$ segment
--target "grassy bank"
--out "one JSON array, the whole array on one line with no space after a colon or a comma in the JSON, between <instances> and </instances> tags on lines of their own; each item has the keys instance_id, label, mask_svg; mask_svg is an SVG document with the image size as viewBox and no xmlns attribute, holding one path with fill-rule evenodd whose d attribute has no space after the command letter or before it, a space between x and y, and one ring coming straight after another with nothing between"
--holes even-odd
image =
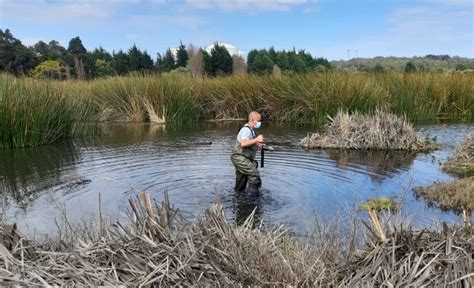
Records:
<instances>
[{"instance_id":1,"label":"grassy bank","mask_svg":"<svg viewBox=\"0 0 474 288\"><path fill-rule=\"evenodd\" d=\"M201 286L314 286L318 287L427 286L469 287L472 283L472 227L452 230L447 228L442 232L425 230L418 232L409 227L399 227L381 220L376 212L370 210L372 222L366 223L366 242L357 247L349 238L346 250L340 244L342 236L321 227L305 241L297 239L281 227L276 227L271 230L252 229L252 216L241 226L234 226L226 220L222 206L216 205L209 209L194 225L181 221L177 210L170 207L166 197L162 204L158 205L143 193L140 198L130 198L130 223L107 225L101 220L98 227L91 226L77 227L66 225L59 237L41 243L26 239L15 227L4 224L0 226L1 243L0 248L0 279L3 285L78 286L116 285L137 286L154 285L167 287L196 285Z\"/></svg>"},{"instance_id":2,"label":"grassy bank","mask_svg":"<svg viewBox=\"0 0 474 288\"><path fill-rule=\"evenodd\" d=\"M49 143L57 139L81 134L86 127L70 124L83 122L90 118L90 110L99 120L106 110L116 115L115 119L136 122L194 121L200 119L244 118L249 110L259 110L267 120L291 122L322 122L327 115L333 115L340 109L370 113L378 107L382 107L398 115L406 115L410 121L434 120L440 117L453 117L468 120L474 120L474 75L466 74L404 73L345 73L338 70L326 73L313 73L304 75L260 76L253 75L195 79L178 75L113 77L86 82L69 81L64 82L24 79L16 79L2 74L0 79L1 107L0 111L2 147L19 147Z\"/></svg>"}]
</instances>

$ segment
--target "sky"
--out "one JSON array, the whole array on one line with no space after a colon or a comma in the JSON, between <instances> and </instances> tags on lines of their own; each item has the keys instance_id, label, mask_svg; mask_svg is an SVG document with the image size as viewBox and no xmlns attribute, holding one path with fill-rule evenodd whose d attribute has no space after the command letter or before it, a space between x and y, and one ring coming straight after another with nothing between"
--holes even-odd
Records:
<instances>
[{"instance_id":1,"label":"sky","mask_svg":"<svg viewBox=\"0 0 474 288\"><path fill-rule=\"evenodd\" d=\"M100 46L109 51L127 50L135 43L141 50L147 50L153 57L169 48L177 47L181 43L204 47L218 41L232 44L245 53L255 48L304 49L315 56L336 60L357 57L396 56L422 56L428 54L444 54L474 58L474 0L414 0L410 1L390 0L188 0L32 0L0 0L0 29L8 29L26 45L32 45L40 40L47 42L57 39L66 49L70 39L79 35L88 51Z\"/></svg>"}]
</instances>

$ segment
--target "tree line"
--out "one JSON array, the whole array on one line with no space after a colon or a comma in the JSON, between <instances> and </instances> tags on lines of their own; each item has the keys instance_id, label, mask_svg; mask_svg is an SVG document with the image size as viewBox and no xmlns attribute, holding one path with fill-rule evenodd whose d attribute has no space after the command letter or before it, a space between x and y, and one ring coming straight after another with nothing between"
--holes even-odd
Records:
<instances>
[{"instance_id":1,"label":"tree line","mask_svg":"<svg viewBox=\"0 0 474 288\"><path fill-rule=\"evenodd\" d=\"M100 47L90 51L85 48L80 37L75 37L70 40L67 47L62 47L58 41L53 40L48 43L41 41L27 48L19 39L15 38L9 29L0 30L0 71L6 71L16 75L27 75L39 78L67 79L74 78L83 80L115 75L125 75L136 72L153 73L182 73L194 76L211 76L253 73L258 74L281 73L281 71L291 73L302 73L314 70L323 70L330 69L330 64L325 58L315 58L309 53L303 50L277 51L273 48L260 50L250 50L247 61L238 55L231 55L225 47L216 43L210 52L203 49L181 43L174 54L170 48L164 54L158 53L155 61L147 51L143 51L134 45L126 51L120 50L111 53Z\"/></svg>"},{"instance_id":2,"label":"tree line","mask_svg":"<svg viewBox=\"0 0 474 288\"><path fill-rule=\"evenodd\" d=\"M355 58L348 60L332 61L331 63L334 68L352 72L356 71L371 72L378 72L395 71L411 73L414 72L432 72L459 71L474 70L474 59L456 56L442 55L435 55L429 54L424 56L410 57L385 57L363 58Z\"/></svg>"}]
</instances>

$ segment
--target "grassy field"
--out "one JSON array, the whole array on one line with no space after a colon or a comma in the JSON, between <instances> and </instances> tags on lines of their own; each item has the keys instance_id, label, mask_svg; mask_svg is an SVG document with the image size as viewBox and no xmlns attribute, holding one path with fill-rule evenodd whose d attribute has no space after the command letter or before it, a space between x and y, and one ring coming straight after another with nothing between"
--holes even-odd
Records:
<instances>
[{"instance_id":1,"label":"grassy field","mask_svg":"<svg viewBox=\"0 0 474 288\"><path fill-rule=\"evenodd\" d=\"M148 76L133 75L126 77L114 77L86 82L72 81L62 82L46 80L19 79L6 75L0 75L0 147L23 147L51 143L58 139L89 134L93 129L90 124L98 121L104 110L113 110L123 121L160 123L168 121L196 121L200 119L217 119L242 118L251 110L261 111L266 120L301 123L324 121L327 114L333 115L341 108L351 111L372 112L379 106L398 115L406 115L410 121L433 121L440 117L460 118L467 120L474 120L474 75L466 74L404 73L350 73L334 71L326 73L314 73L302 75L284 75L280 77L252 75L196 79L178 75Z\"/></svg>"}]
</instances>

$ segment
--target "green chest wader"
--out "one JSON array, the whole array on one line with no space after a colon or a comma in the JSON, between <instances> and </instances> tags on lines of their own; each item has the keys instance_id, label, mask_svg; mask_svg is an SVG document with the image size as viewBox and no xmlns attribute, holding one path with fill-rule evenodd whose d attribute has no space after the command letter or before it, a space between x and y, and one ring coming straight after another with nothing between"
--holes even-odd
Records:
<instances>
[{"instance_id":1,"label":"green chest wader","mask_svg":"<svg viewBox=\"0 0 474 288\"><path fill-rule=\"evenodd\" d=\"M248 147L241 147L240 143L237 139L233 147L231 159L236 169L236 181L235 190L240 191L244 191L248 181L250 187L259 188L261 185L261 181L259 172L256 167L254 159L255 159L257 150L257 146L255 145ZM255 133L250 127L246 125L242 129L246 127L251 130L252 134L252 139L256 138L255 137Z\"/></svg>"}]
</instances>

